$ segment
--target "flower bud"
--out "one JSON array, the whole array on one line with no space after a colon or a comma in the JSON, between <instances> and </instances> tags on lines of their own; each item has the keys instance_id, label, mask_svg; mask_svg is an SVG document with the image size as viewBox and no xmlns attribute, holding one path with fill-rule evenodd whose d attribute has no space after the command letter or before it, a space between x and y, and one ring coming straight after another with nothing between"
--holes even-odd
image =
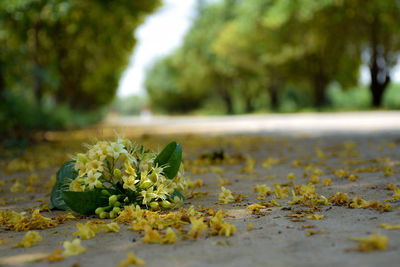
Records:
<instances>
[{"instance_id":1,"label":"flower bud","mask_svg":"<svg viewBox=\"0 0 400 267\"><path fill-rule=\"evenodd\" d=\"M78 179L78 181L80 184L84 184L85 182L86 181L82 178Z\"/></svg>"},{"instance_id":2,"label":"flower bud","mask_svg":"<svg viewBox=\"0 0 400 267\"><path fill-rule=\"evenodd\" d=\"M122 204L118 201L117 201L112 205L115 207L120 207L121 205Z\"/></svg>"},{"instance_id":3,"label":"flower bud","mask_svg":"<svg viewBox=\"0 0 400 267\"><path fill-rule=\"evenodd\" d=\"M99 217L102 219L104 219L108 217L108 212L103 212L101 213L100 213Z\"/></svg>"},{"instance_id":4,"label":"flower bud","mask_svg":"<svg viewBox=\"0 0 400 267\"><path fill-rule=\"evenodd\" d=\"M104 189L104 190L101 191L102 194L108 196L112 195L111 194L110 192Z\"/></svg>"},{"instance_id":5,"label":"flower bud","mask_svg":"<svg viewBox=\"0 0 400 267\"><path fill-rule=\"evenodd\" d=\"M145 180L140 186L141 189L145 189L149 188L152 184L153 183L149 180Z\"/></svg>"},{"instance_id":6,"label":"flower bud","mask_svg":"<svg viewBox=\"0 0 400 267\"><path fill-rule=\"evenodd\" d=\"M104 207L100 207L95 210L95 214L99 215L104 212Z\"/></svg>"},{"instance_id":7,"label":"flower bud","mask_svg":"<svg viewBox=\"0 0 400 267\"><path fill-rule=\"evenodd\" d=\"M154 210L159 209L159 205L158 202L150 202L149 205L151 208L152 209Z\"/></svg>"},{"instance_id":8,"label":"flower bud","mask_svg":"<svg viewBox=\"0 0 400 267\"><path fill-rule=\"evenodd\" d=\"M99 181L97 181L95 185L96 188L102 188L103 186L101 182Z\"/></svg>"},{"instance_id":9,"label":"flower bud","mask_svg":"<svg viewBox=\"0 0 400 267\"><path fill-rule=\"evenodd\" d=\"M112 210L111 212L110 210L109 217L112 219L116 217L116 216L115 212Z\"/></svg>"},{"instance_id":10,"label":"flower bud","mask_svg":"<svg viewBox=\"0 0 400 267\"><path fill-rule=\"evenodd\" d=\"M167 200L163 200L161 203L161 205L162 207L167 209L171 207L171 203L168 201Z\"/></svg>"},{"instance_id":11,"label":"flower bud","mask_svg":"<svg viewBox=\"0 0 400 267\"><path fill-rule=\"evenodd\" d=\"M114 207L112 211L117 215L118 215L118 213L122 210L118 207Z\"/></svg>"},{"instance_id":12,"label":"flower bud","mask_svg":"<svg viewBox=\"0 0 400 267\"><path fill-rule=\"evenodd\" d=\"M112 206L118 199L117 195L113 195L109 197L109 205L111 205Z\"/></svg>"},{"instance_id":13,"label":"flower bud","mask_svg":"<svg viewBox=\"0 0 400 267\"><path fill-rule=\"evenodd\" d=\"M121 173L120 169L116 168L115 170L114 168L113 174L116 179L120 180L121 178Z\"/></svg>"},{"instance_id":14,"label":"flower bud","mask_svg":"<svg viewBox=\"0 0 400 267\"><path fill-rule=\"evenodd\" d=\"M86 162L86 158L87 159L85 154L81 153L78 153L77 155L77 159L82 162Z\"/></svg>"}]
</instances>

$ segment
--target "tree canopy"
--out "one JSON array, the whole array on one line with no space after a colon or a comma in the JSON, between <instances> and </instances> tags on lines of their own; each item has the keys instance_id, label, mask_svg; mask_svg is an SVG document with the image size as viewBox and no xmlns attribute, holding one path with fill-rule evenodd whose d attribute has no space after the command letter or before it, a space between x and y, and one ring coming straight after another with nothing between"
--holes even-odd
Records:
<instances>
[{"instance_id":1,"label":"tree canopy","mask_svg":"<svg viewBox=\"0 0 400 267\"><path fill-rule=\"evenodd\" d=\"M262 108L278 109L283 96L291 96L298 105L302 105L305 99L311 99L307 104L320 108L329 104L326 94L328 86L335 84L344 90L358 83L360 66L364 63L369 66L371 77L372 106L381 106L383 93L390 80L391 70L397 61L399 49L398 43L400 22L398 20L400 9L397 1L361 0L344 1L340 0L260 0L248 1L222 0L208 5L202 4L197 16L181 47L166 59L159 59L163 62L162 69L174 68L174 78L169 85L171 95L173 91L191 95L192 101L197 97L197 105L191 105L191 109L196 109L199 105L212 99L220 99L225 105L225 111L231 113L243 111L250 112ZM163 79L158 79L160 63L156 63L148 74L146 83L150 99L156 104L156 99L163 98ZM171 105L177 110L180 100ZM174 101L171 97L165 97L165 102Z\"/></svg>"}]
</instances>

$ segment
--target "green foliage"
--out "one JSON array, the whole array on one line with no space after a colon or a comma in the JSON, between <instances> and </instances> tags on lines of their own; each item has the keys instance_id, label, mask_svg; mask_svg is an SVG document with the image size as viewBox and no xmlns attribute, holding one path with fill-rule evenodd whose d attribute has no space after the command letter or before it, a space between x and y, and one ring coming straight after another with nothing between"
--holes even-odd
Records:
<instances>
[{"instance_id":1,"label":"green foliage","mask_svg":"<svg viewBox=\"0 0 400 267\"><path fill-rule=\"evenodd\" d=\"M70 209L80 214L89 215L94 214L96 209L99 207L107 206L108 202L108 197L102 194L101 190L92 190L90 191L81 192L69 191L62 191L62 197L65 202Z\"/></svg>"},{"instance_id":2,"label":"green foliage","mask_svg":"<svg viewBox=\"0 0 400 267\"><path fill-rule=\"evenodd\" d=\"M63 210L67 210L68 206L64 200L62 193L64 191L65 191L69 190L69 186L72 180L76 178L77 177L77 173L74 169L75 162L76 161L72 160L64 163L62 167L57 171L56 178L56 182L52 190L51 195L51 199L50 197L52 207L55 208Z\"/></svg>"},{"instance_id":3,"label":"green foliage","mask_svg":"<svg viewBox=\"0 0 400 267\"><path fill-rule=\"evenodd\" d=\"M40 129L52 127L59 128L71 124L80 124L84 121L77 122L65 121L77 110L98 111L113 101L121 74L136 43L133 32L143 22L144 16L152 12L160 4L160 0L142 0L138 1L124 0L107 1L99 0L3 0L0 4L0 95L2 104L0 117L4 120L12 120L6 122L6 131L22 131L26 129ZM14 110L21 110L27 114L10 117L15 114ZM52 108L62 106L59 111L54 112ZM52 110L47 114L49 106Z\"/></svg>"},{"instance_id":4,"label":"green foliage","mask_svg":"<svg viewBox=\"0 0 400 267\"><path fill-rule=\"evenodd\" d=\"M337 85L344 90L357 86L361 63L368 63L372 79L371 88L373 103L379 103L390 78L390 70L396 64L400 50L399 22L400 7L396 1L362 0L341 1L331 0L306 0L302 1L282 0L262 0L246 1L222 0L202 8L185 38L184 44L172 54L159 60L148 73L146 85L152 105L162 105L165 111L185 112L203 108L211 103L220 103L220 99L225 105L227 113L252 112L256 110L296 110L311 107L321 108L332 107L329 89L333 85ZM368 55L370 59L362 59L361 54ZM186 95L193 98L187 102ZM211 110L221 110L219 106Z\"/></svg>"},{"instance_id":5,"label":"green foliage","mask_svg":"<svg viewBox=\"0 0 400 267\"><path fill-rule=\"evenodd\" d=\"M158 166L166 166L164 169L164 173L167 178L172 179L175 177L179 170L181 164L182 158L182 149L180 145L175 142L171 142L160 152L154 161L154 164Z\"/></svg>"}]
</instances>

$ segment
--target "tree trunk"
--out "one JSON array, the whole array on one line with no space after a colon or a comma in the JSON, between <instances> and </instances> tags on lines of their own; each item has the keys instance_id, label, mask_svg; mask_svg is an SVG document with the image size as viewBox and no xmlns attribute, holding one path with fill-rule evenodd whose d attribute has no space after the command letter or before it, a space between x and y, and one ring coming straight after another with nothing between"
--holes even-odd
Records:
<instances>
[{"instance_id":1,"label":"tree trunk","mask_svg":"<svg viewBox=\"0 0 400 267\"><path fill-rule=\"evenodd\" d=\"M279 106L279 95L278 93L281 86L281 79L276 79L278 80L272 81L268 89L270 100L270 109L275 111L278 110Z\"/></svg>"},{"instance_id":2,"label":"tree trunk","mask_svg":"<svg viewBox=\"0 0 400 267\"><path fill-rule=\"evenodd\" d=\"M4 71L4 67L2 62L0 62L0 97L2 96L5 90L5 86Z\"/></svg>"},{"instance_id":3,"label":"tree trunk","mask_svg":"<svg viewBox=\"0 0 400 267\"><path fill-rule=\"evenodd\" d=\"M252 98L250 96L246 96L245 99L245 111L246 113L250 113L254 112L255 109L253 104L252 102Z\"/></svg>"},{"instance_id":4,"label":"tree trunk","mask_svg":"<svg viewBox=\"0 0 400 267\"><path fill-rule=\"evenodd\" d=\"M221 94L221 97L224 102L225 102L226 110L227 114L234 114L233 102L232 98L226 90L222 90L225 91L225 92Z\"/></svg>"},{"instance_id":5,"label":"tree trunk","mask_svg":"<svg viewBox=\"0 0 400 267\"><path fill-rule=\"evenodd\" d=\"M386 59L385 54L384 47L379 45L379 38L380 22L378 16L376 15L373 23L371 26L371 46L372 52L371 59L369 64L371 81L370 88L372 96L372 106L376 108L380 107L382 104L383 95L386 88L390 81L390 77Z\"/></svg>"},{"instance_id":6,"label":"tree trunk","mask_svg":"<svg viewBox=\"0 0 400 267\"><path fill-rule=\"evenodd\" d=\"M33 86L33 90L36 102L39 104L41 103L43 96L43 90L44 92L43 83L43 78L42 76L40 62L39 63L40 45L39 35L40 29L40 24L38 23L34 25L34 32L33 49L32 53L33 57L33 67L32 74Z\"/></svg>"},{"instance_id":7,"label":"tree trunk","mask_svg":"<svg viewBox=\"0 0 400 267\"><path fill-rule=\"evenodd\" d=\"M314 106L319 109L322 108L325 103L325 90L327 85L327 81L323 74L320 74L316 76L314 80Z\"/></svg>"}]
</instances>

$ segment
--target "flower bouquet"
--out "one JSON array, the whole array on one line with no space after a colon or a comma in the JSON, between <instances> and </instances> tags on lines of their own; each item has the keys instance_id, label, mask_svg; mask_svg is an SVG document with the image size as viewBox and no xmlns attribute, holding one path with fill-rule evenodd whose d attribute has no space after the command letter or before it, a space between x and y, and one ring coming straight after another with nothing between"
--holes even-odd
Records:
<instances>
[{"instance_id":1,"label":"flower bouquet","mask_svg":"<svg viewBox=\"0 0 400 267\"><path fill-rule=\"evenodd\" d=\"M81 214L97 214L102 218L115 218L125 205L138 205L152 210L169 209L179 206L184 200L183 194L187 188L187 182L183 176L182 149L180 145L175 142L171 142L158 154L146 149L142 146L135 145L129 140L118 138L115 142L107 141L100 141L93 145L87 145L87 153L79 153L70 161L64 163L57 173L57 179L51 194L51 207L64 210L69 209Z\"/></svg>"}]
</instances>

